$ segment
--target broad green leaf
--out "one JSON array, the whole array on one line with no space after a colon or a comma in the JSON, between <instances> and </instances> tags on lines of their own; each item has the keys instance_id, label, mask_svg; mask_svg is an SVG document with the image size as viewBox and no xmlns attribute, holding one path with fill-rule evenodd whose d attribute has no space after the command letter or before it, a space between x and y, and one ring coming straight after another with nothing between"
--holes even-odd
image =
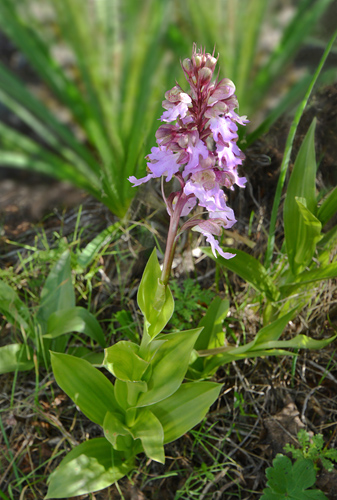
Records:
<instances>
[{"instance_id":1,"label":"broad green leaf","mask_svg":"<svg viewBox=\"0 0 337 500\"><path fill-rule=\"evenodd\" d=\"M205 365L204 372L198 374L198 379L203 379L207 378L211 375L220 367L233 362L253 358L259 358L267 356L274 356L281 357L288 356L293 357L297 355L293 352L282 349L249 350L237 352L235 348L234 348L229 351L222 354L215 355L211 357Z\"/></svg>"},{"instance_id":2,"label":"broad green leaf","mask_svg":"<svg viewBox=\"0 0 337 500\"><path fill-rule=\"evenodd\" d=\"M150 364L144 360L138 355L139 351L139 346L129 341L120 341L105 350L105 357L104 364L106 364L109 370L120 380L133 382L140 381L145 371Z\"/></svg>"},{"instance_id":3,"label":"broad green leaf","mask_svg":"<svg viewBox=\"0 0 337 500\"><path fill-rule=\"evenodd\" d=\"M297 309L295 308L285 315L264 327L259 331L254 340L246 344L239 346L226 346L208 350L209 349L199 351L198 355L207 357L203 374L204 377L211 375L218 367L236 360L248 357L257 357L257 354L253 352L258 351L260 355L276 355L277 353L270 353L260 344L270 341L277 341L288 323L294 315Z\"/></svg>"},{"instance_id":4,"label":"broad green leaf","mask_svg":"<svg viewBox=\"0 0 337 500\"><path fill-rule=\"evenodd\" d=\"M286 247L289 263L292 271L295 276L300 272L304 270L311 260L313 247L312 238L318 237L315 230L314 236L302 213L296 198L301 199L301 204L305 199L305 205L307 210L314 214L317 209L315 191L316 167L315 146L314 141L316 120L314 119L304 139L296 159L292 173L288 184L283 213ZM303 251L303 245L309 245L311 250L306 255Z\"/></svg>"},{"instance_id":5,"label":"broad green leaf","mask_svg":"<svg viewBox=\"0 0 337 500\"><path fill-rule=\"evenodd\" d=\"M228 352L224 354L222 361L218 363L217 367L233 362L231 361L235 361L244 360L250 358L260 358L266 356L276 356L280 357L289 356L296 356L296 354L290 351L283 349L259 349L257 348L253 350L249 350L249 349L244 352L239 352L237 353L235 348Z\"/></svg>"},{"instance_id":6,"label":"broad green leaf","mask_svg":"<svg viewBox=\"0 0 337 500\"><path fill-rule=\"evenodd\" d=\"M128 392L128 390L127 383L119 379L116 379L114 386L116 400L120 407L124 409L125 410L129 408L130 406L127 400ZM147 388L146 384L145 383L145 388Z\"/></svg>"},{"instance_id":7,"label":"broad green leaf","mask_svg":"<svg viewBox=\"0 0 337 500\"><path fill-rule=\"evenodd\" d=\"M143 381L139 381L137 382L126 382L127 390L127 403L129 407L132 407L137 406L138 402L139 396L142 393L146 393L148 389L148 387L147 382Z\"/></svg>"},{"instance_id":8,"label":"broad green leaf","mask_svg":"<svg viewBox=\"0 0 337 500\"><path fill-rule=\"evenodd\" d=\"M337 336L330 337L329 339L317 340L311 338L304 335L299 335L288 341L278 341L278 340L255 343L254 341L239 347L225 347L222 349L212 350L209 352L213 355L208 358L204 371L201 375L202 377L206 377L213 373L216 368L236 360L266 356L292 355L292 353L284 350L290 348L321 349L336 339ZM208 352L207 350L198 353L204 356L207 356Z\"/></svg>"},{"instance_id":9,"label":"broad green leaf","mask_svg":"<svg viewBox=\"0 0 337 500\"><path fill-rule=\"evenodd\" d=\"M178 389L182 382L186 373L193 348L197 338L201 331L198 327L197 329L169 334L164 334L160 336L159 340L166 340L162 346L157 350L151 361L151 375L148 381L148 391L140 394L137 406L140 407L150 405L168 397Z\"/></svg>"},{"instance_id":10,"label":"broad green leaf","mask_svg":"<svg viewBox=\"0 0 337 500\"><path fill-rule=\"evenodd\" d=\"M316 472L312 460L308 459L301 459L297 460L293 466L293 477L295 481L293 485L293 490L300 488L305 489L303 488L308 488L314 485L316 480Z\"/></svg>"},{"instance_id":11,"label":"broad green leaf","mask_svg":"<svg viewBox=\"0 0 337 500\"><path fill-rule=\"evenodd\" d=\"M274 468L268 468L266 471L266 475L268 479L268 485L272 488L275 493L285 494L289 492L289 482L291 485L292 466L292 462L288 457L278 454L273 461Z\"/></svg>"},{"instance_id":12,"label":"broad green leaf","mask_svg":"<svg viewBox=\"0 0 337 500\"><path fill-rule=\"evenodd\" d=\"M280 174L275 194L271 216L267 247L264 263L266 268L269 269L272 261L275 239L275 233L276 225L283 188L288 168L290 161L292 148L296 133L297 128L314 86L328 56L337 35L337 30L331 38L326 48L318 66L313 76L303 99L297 109L289 131L286 143L285 150L280 170ZM301 23L302 14L307 10L306 5L311 0L304 0L300 10L296 13ZM296 37L299 32L298 29L298 23L294 22L292 23L293 27L293 35ZM313 11L311 11L312 18L316 23L316 18ZM316 6L321 5L322 7L322 3L316 1ZM285 40L288 38L285 35Z\"/></svg>"},{"instance_id":13,"label":"broad green leaf","mask_svg":"<svg viewBox=\"0 0 337 500\"><path fill-rule=\"evenodd\" d=\"M272 341L260 343L256 347L256 349L263 349L286 348L317 349L321 349L336 339L337 335L334 336L327 339L316 340L304 335L298 335L291 340L277 341ZM255 351L255 345L253 349Z\"/></svg>"},{"instance_id":14,"label":"broad green leaf","mask_svg":"<svg viewBox=\"0 0 337 500\"><path fill-rule=\"evenodd\" d=\"M273 467L266 469L266 475L268 479L267 484L268 488L264 489L261 500L283 500L286 498L290 500L328 500L323 492L315 489L307 489L313 486L316 480L316 473L313 461L305 458L300 458L293 465L290 459L286 456L278 454L273 461Z\"/></svg>"},{"instance_id":15,"label":"broad green leaf","mask_svg":"<svg viewBox=\"0 0 337 500\"><path fill-rule=\"evenodd\" d=\"M101 248L106 245L113 239L115 234L119 229L121 225L121 222L116 222L104 230L94 238L91 242L86 245L86 247L79 251L77 255L77 263L80 267L84 269L91 264L95 257L98 255Z\"/></svg>"},{"instance_id":16,"label":"broad green leaf","mask_svg":"<svg viewBox=\"0 0 337 500\"><path fill-rule=\"evenodd\" d=\"M273 301L277 299L278 292L272 280L268 274L264 266L255 258L243 251L235 249L235 257L231 259L224 259L223 257L219 256L215 259L210 248L204 247L202 249L204 253L218 262L226 268L238 274L243 279L257 290L266 296L269 300ZM222 249L226 252L233 252L233 249L226 247Z\"/></svg>"},{"instance_id":17,"label":"broad green leaf","mask_svg":"<svg viewBox=\"0 0 337 500\"><path fill-rule=\"evenodd\" d=\"M8 344L0 348L0 374L16 371L26 371L31 369L34 367L33 354L32 350L26 345L22 344Z\"/></svg>"},{"instance_id":18,"label":"broad green leaf","mask_svg":"<svg viewBox=\"0 0 337 500\"><path fill-rule=\"evenodd\" d=\"M67 249L61 256L57 263L53 266L47 278L41 293L41 302L37 317L46 323L49 318L54 312L75 307L75 294L71 277L70 253Z\"/></svg>"},{"instance_id":19,"label":"broad green leaf","mask_svg":"<svg viewBox=\"0 0 337 500\"><path fill-rule=\"evenodd\" d=\"M200 322L198 326L203 328L195 344L195 349L198 350L222 346L224 343L225 334L223 330L223 322L227 315L229 308L229 301L221 299L220 297L215 297L207 310L205 315Z\"/></svg>"},{"instance_id":20,"label":"broad green leaf","mask_svg":"<svg viewBox=\"0 0 337 500\"><path fill-rule=\"evenodd\" d=\"M193 382L182 384L178 390L168 398L161 401L151 406L151 412L159 419L164 431L164 443L168 443L177 439L190 430L202 420L208 411L210 407L218 397L221 389L221 385L210 382Z\"/></svg>"},{"instance_id":21,"label":"broad green leaf","mask_svg":"<svg viewBox=\"0 0 337 500\"><path fill-rule=\"evenodd\" d=\"M320 206L317 212L317 217L320 221L323 227L333 216L334 216L337 211L337 188L336 186L330 194L326 197Z\"/></svg>"},{"instance_id":22,"label":"broad green leaf","mask_svg":"<svg viewBox=\"0 0 337 500\"><path fill-rule=\"evenodd\" d=\"M48 319L47 328L47 333L43 336L46 338L55 338L64 334L74 332L83 333L87 335L97 342L104 348L106 344L104 334L100 325L96 318L87 310L81 307L74 307L69 309L62 309L53 313Z\"/></svg>"},{"instance_id":23,"label":"broad green leaf","mask_svg":"<svg viewBox=\"0 0 337 500\"><path fill-rule=\"evenodd\" d=\"M310 264L315 252L317 244L320 240L322 238L321 233L322 226L320 221L307 209L305 198L296 197L295 199L300 212L300 217L304 222L303 230L302 231L303 239L298 243L297 252L295 256L295 261L298 266L305 267L306 264Z\"/></svg>"},{"instance_id":24,"label":"broad green leaf","mask_svg":"<svg viewBox=\"0 0 337 500\"><path fill-rule=\"evenodd\" d=\"M132 407L136 406L138 400L139 394L147 391L147 384L145 381L133 382L126 382L116 378L115 385L115 396L118 403L122 408L126 410Z\"/></svg>"},{"instance_id":25,"label":"broad green leaf","mask_svg":"<svg viewBox=\"0 0 337 500\"><path fill-rule=\"evenodd\" d=\"M95 352L90 349L89 349L84 346L74 346L69 348L67 352L67 353L74 356L84 359L92 364L92 365L100 367L103 365L104 356L104 352ZM56 351L59 352L63 352L61 351Z\"/></svg>"},{"instance_id":26,"label":"broad green leaf","mask_svg":"<svg viewBox=\"0 0 337 500\"><path fill-rule=\"evenodd\" d=\"M262 328L257 334L253 342L254 346L258 346L263 343L271 341L274 341L279 339L283 331L289 322L294 316L298 308L293 308L291 311Z\"/></svg>"},{"instance_id":27,"label":"broad green leaf","mask_svg":"<svg viewBox=\"0 0 337 500\"><path fill-rule=\"evenodd\" d=\"M225 338L225 333L223 329L223 322L229 310L229 304L228 300L224 300L219 297L215 297L208 309L205 315L199 323L199 327L204 327L198 338L194 347L195 350L211 349L223 346ZM207 372L206 366L208 361L196 355L196 359L191 363L186 375L186 378L195 380L201 378L203 373ZM212 373L208 372L210 376Z\"/></svg>"},{"instance_id":28,"label":"broad green leaf","mask_svg":"<svg viewBox=\"0 0 337 500\"><path fill-rule=\"evenodd\" d=\"M154 249L145 268L141 282L138 291L137 298L138 304L144 316L147 332L151 338L154 338L157 334L161 332L171 317L174 309L174 301L169 287L162 284L160 280L161 272L156 253L156 249Z\"/></svg>"},{"instance_id":29,"label":"broad green leaf","mask_svg":"<svg viewBox=\"0 0 337 500\"><path fill-rule=\"evenodd\" d=\"M0 280L0 311L11 324L15 327L22 327L25 331L29 330L29 319L31 315L27 306L22 302L13 288L8 285L4 282Z\"/></svg>"},{"instance_id":30,"label":"broad green leaf","mask_svg":"<svg viewBox=\"0 0 337 500\"><path fill-rule=\"evenodd\" d=\"M114 386L98 369L93 367L89 362L79 358L70 355L52 352L51 355L51 361L54 374L56 381L61 388L74 402L89 419L102 426L107 411L118 410L118 406L114 394Z\"/></svg>"},{"instance_id":31,"label":"broad green leaf","mask_svg":"<svg viewBox=\"0 0 337 500\"><path fill-rule=\"evenodd\" d=\"M294 282L285 284L279 288L284 296L288 296L293 293L298 289L307 284L317 281L329 279L337 277L337 262L333 262L333 263L314 269L308 271L304 271L296 276Z\"/></svg>"},{"instance_id":32,"label":"broad green leaf","mask_svg":"<svg viewBox=\"0 0 337 500\"><path fill-rule=\"evenodd\" d=\"M164 440L164 433L163 428L160 422L153 412L152 412L147 408L142 408L138 410L139 414L134 424L130 429L130 431L134 439L140 439L146 455L153 460L161 463L165 463L165 456L163 444Z\"/></svg>"},{"instance_id":33,"label":"broad green leaf","mask_svg":"<svg viewBox=\"0 0 337 500\"><path fill-rule=\"evenodd\" d=\"M66 498L67 499L74 496L83 495L106 488L120 479L133 469L134 465L133 457L129 457L125 453L114 450L109 441L104 438L95 438L81 444L72 450L62 461L49 478L49 485L46 499Z\"/></svg>"},{"instance_id":34,"label":"broad green leaf","mask_svg":"<svg viewBox=\"0 0 337 500\"><path fill-rule=\"evenodd\" d=\"M104 419L103 426L104 433L105 437L112 445L116 450L117 444L117 438L120 436L130 436L130 431L127 427L123 422L122 414L118 413L107 412Z\"/></svg>"}]
</instances>

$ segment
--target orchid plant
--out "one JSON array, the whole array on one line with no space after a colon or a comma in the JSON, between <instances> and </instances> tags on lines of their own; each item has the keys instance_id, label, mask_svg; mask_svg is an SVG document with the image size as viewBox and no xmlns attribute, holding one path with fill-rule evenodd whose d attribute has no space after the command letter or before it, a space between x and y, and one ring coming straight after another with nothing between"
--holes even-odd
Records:
<instances>
[{"instance_id":1,"label":"orchid plant","mask_svg":"<svg viewBox=\"0 0 337 500\"><path fill-rule=\"evenodd\" d=\"M85 415L103 429L104 437L91 439L74 448L63 460L50 477L47 498L66 498L99 490L109 486L134 469L136 455L143 452L151 459L161 463L165 461L164 445L180 437L201 421L212 404L219 396L221 384L207 380L221 364L244 358L265 355L292 354L281 347L297 347L320 348L331 340L314 341L301 334L289 341L278 340L291 316L287 315L261 330L253 341L243 346L224 346L225 341L222 322L228 311L228 301L216 297L198 327L191 330L162 333L174 311L174 302L168 284L177 238L185 230L191 228L202 233L211 246L213 254L228 259L235 257L232 253L223 251L216 237L235 223L235 217L222 188L234 189L234 185L244 186L245 178L239 176L238 169L243 160L243 155L237 145L238 124L247 124L246 117L241 117L234 111L238 106L234 84L227 79L211 82L218 59L193 45L192 58L182 61L182 68L190 88L189 94L177 85L166 93L161 125L156 134L158 146L153 148L148 158L148 174L139 180L132 176L128 179L136 186L155 178L178 179L181 188L166 197L162 186L163 195L170 218L167 243L162 270L154 249L145 269L138 291L138 305L144 317L144 329L141 342L121 341L106 349L102 367L115 377L114 383L88 361L74 356L55 352L51 354L52 366L57 383ZM181 217L188 215L197 204L208 214L207 220L196 215L180 225Z\"/></svg>"}]
</instances>

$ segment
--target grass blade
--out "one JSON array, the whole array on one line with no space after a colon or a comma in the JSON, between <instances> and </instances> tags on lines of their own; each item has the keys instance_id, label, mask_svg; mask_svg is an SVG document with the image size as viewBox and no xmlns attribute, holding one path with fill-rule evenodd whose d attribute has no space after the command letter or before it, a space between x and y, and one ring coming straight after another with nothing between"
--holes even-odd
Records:
<instances>
[{"instance_id":1,"label":"grass blade","mask_svg":"<svg viewBox=\"0 0 337 500\"><path fill-rule=\"evenodd\" d=\"M337 30L331 38L326 48L319 64L314 74L303 100L298 107L291 125L287 139L283 158L280 170L280 174L274 199L271 217L268 240L264 264L266 269L269 268L272 260L275 240L275 234L276 222L283 188L289 164L292 147L298 125L313 88L322 69L335 40L337 35Z\"/></svg>"}]
</instances>

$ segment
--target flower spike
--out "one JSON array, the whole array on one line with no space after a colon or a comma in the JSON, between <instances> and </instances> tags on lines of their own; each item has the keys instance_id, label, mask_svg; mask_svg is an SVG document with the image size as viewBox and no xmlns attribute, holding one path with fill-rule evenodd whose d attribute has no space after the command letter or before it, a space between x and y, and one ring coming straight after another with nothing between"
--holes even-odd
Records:
<instances>
[{"instance_id":1,"label":"flower spike","mask_svg":"<svg viewBox=\"0 0 337 500\"><path fill-rule=\"evenodd\" d=\"M184 59L181 65L186 79L190 87L190 92L184 92L178 84L165 93L163 104L164 111L160 119L163 123L156 132L157 147L152 148L147 165L148 174L140 180L130 176L129 180L136 186L153 178L165 176L168 182L173 176L179 179L182 190L178 193L173 193L165 200L170 216L175 218L187 215L197 203L209 213L209 220L193 218L183 224L182 229L192 228L202 233L210 244L215 257L217 253L228 259L234 255L223 252L214 236L220 236L222 229L232 227L236 221L233 210L225 204L228 200L222 188L234 190L234 184L240 187L245 187L246 179L238 175L238 166L242 164L244 155L237 145L238 135L238 124L245 125L248 121L245 116L240 117L234 110L238 107L234 83L227 78L212 81L218 58L197 47L194 43L191 58Z\"/></svg>"}]
</instances>

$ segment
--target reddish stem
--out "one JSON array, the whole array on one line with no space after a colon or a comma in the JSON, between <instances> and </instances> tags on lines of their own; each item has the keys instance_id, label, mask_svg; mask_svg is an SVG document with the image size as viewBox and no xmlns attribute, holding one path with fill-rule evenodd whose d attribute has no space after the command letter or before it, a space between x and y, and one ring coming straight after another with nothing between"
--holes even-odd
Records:
<instances>
[{"instance_id":1,"label":"reddish stem","mask_svg":"<svg viewBox=\"0 0 337 500\"><path fill-rule=\"evenodd\" d=\"M179 227L179 222L181 215L183 209L189 197L182 192L178 194L178 199L175 206L172 214L170 218L170 222L165 252L162 272L161 277L161 282L165 285L167 285L170 277L170 274L176 246L176 239Z\"/></svg>"}]
</instances>

